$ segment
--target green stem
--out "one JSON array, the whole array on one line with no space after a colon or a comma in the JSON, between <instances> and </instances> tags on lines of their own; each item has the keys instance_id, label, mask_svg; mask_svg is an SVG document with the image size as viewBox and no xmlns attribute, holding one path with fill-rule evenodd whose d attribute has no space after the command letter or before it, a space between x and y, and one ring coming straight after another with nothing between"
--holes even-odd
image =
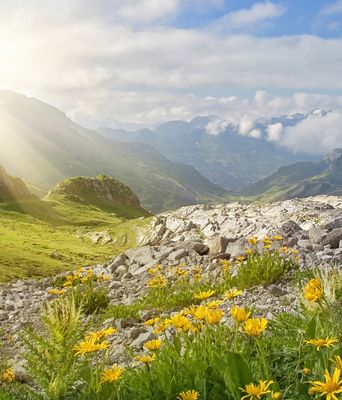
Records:
<instances>
[{"instance_id":1,"label":"green stem","mask_svg":"<svg viewBox=\"0 0 342 400\"><path fill-rule=\"evenodd\" d=\"M262 345L258 338L255 338L256 343L262 363L264 371L263 371L266 377L266 379L269 379L270 375L269 367L267 362L264 350Z\"/></svg>"}]
</instances>

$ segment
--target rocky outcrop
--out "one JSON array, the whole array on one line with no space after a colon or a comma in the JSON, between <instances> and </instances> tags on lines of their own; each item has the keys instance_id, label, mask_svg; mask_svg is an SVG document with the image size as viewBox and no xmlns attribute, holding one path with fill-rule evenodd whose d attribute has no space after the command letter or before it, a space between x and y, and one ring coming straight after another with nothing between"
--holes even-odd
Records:
<instances>
[{"instance_id":1,"label":"rocky outcrop","mask_svg":"<svg viewBox=\"0 0 342 400\"><path fill-rule=\"evenodd\" d=\"M25 199L37 199L34 195L30 193L24 181L17 177L13 177L7 174L6 170L0 165L0 201L13 201Z\"/></svg>"},{"instance_id":2,"label":"rocky outcrop","mask_svg":"<svg viewBox=\"0 0 342 400\"><path fill-rule=\"evenodd\" d=\"M58 183L56 187L49 191L47 197L52 198L57 195L62 195L72 200L105 207L115 207L120 206L133 207L142 211L145 211L141 208L139 200L135 193L127 186L121 182L111 177L101 175L97 177L76 177L70 178Z\"/></svg>"}]
</instances>

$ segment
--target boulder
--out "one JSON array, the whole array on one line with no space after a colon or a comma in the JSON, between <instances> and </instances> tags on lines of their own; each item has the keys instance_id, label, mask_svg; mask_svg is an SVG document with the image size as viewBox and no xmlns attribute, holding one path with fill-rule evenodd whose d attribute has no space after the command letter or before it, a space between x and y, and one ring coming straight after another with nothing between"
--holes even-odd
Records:
<instances>
[{"instance_id":1,"label":"boulder","mask_svg":"<svg viewBox=\"0 0 342 400\"><path fill-rule=\"evenodd\" d=\"M226 249L228 243L228 239L224 237L220 236L217 236L213 238L209 240L208 240L207 244L209 248L209 254L212 255L223 253L227 250Z\"/></svg>"},{"instance_id":2,"label":"boulder","mask_svg":"<svg viewBox=\"0 0 342 400\"><path fill-rule=\"evenodd\" d=\"M332 249L340 247L339 246L339 243L342 239L342 228L338 228L333 230L332 231L327 233L320 238L319 243L320 244L324 245L322 246L330 245Z\"/></svg>"},{"instance_id":3,"label":"boulder","mask_svg":"<svg viewBox=\"0 0 342 400\"><path fill-rule=\"evenodd\" d=\"M245 251L247 247L247 240L243 238L239 239L237 239L237 240L233 242L229 242L227 245L225 252L231 256L232 258L240 256L245 254Z\"/></svg>"}]
</instances>

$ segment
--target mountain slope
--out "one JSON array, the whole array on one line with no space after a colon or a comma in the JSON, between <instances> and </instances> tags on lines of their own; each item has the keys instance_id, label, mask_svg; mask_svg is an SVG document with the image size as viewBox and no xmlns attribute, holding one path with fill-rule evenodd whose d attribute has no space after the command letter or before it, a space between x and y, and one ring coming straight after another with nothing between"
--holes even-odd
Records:
<instances>
[{"instance_id":1,"label":"mountain slope","mask_svg":"<svg viewBox=\"0 0 342 400\"><path fill-rule=\"evenodd\" d=\"M104 174L114 176L132 188L138 195L144 207L155 212L171 208L207 201L223 200L227 194L225 190L212 183L192 167L170 161L149 145L138 143L125 143L108 139L98 133L84 128L70 120L64 113L53 107L38 100L10 92L0 92L0 101L0 159L9 171L24 178L35 185L48 188L67 177L80 175L89 176Z\"/></svg>"},{"instance_id":2,"label":"mountain slope","mask_svg":"<svg viewBox=\"0 0 342 400\"><path fill-rule=\"evenodd\" d=\"M179 121L172 121L159 125L153 130L145 129L134 132L104 128L97 129L99 132L112 139L145 143L151 145L171 160L191 165L212 182L228 189L239 190L263 178L276 171L280 166L292 164L293 162L313 159L305 154L295 154L272 142L266 140L265 135L266 125L281 122L284 126L298 123L304 116L300 114L286 118L274 118L269 121L259 121L256 127L262 133L260 139L241 135L235 126L229 124L221 134L212 135L207 132L208 123L212 122L214 118L206 117L198 117L189 122Z\"/></svg>"},{"instance_id":3,"label":"mountain slope","mask_svg":"<svg viewBox=\"0 0 342 400\"><path fill-rule=\"evenodd\" d=\"M22 179L8 175L4 167L0 166L0 201L9 201L29 199L33 199L34 197L30 192Z\"/></svg>"},{"instance_id":4,"label":"mountain slope","mask_svg":"<svg viewBox=\"0 0 342 400\"><path fill-rule=\"evenodd\" d=\"M322 160L314 162L303 162L294 164L289 166L281 167L277 172L247 188L243 193L248 196L264 197L268 199L277 200L288 199L296 197L307 197L321 194L342 195L342 149L335 149L332 153L323 158Z\"/></svg>"}]
</instances>

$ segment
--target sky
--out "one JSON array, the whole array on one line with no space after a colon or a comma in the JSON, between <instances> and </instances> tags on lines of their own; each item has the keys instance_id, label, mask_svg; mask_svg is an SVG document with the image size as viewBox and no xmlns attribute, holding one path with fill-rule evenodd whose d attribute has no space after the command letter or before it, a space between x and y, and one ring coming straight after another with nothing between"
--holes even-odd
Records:
<instances>
[{"instance_id":1,"label":"sky","mask_svg":"<svg viewBox=\"0 0 342 400\"><path fill-rule=\"evenodd\" d=\"M320 108L340 113L342 108L342 0L283 0L277 1L225 0L0 0L0 89L11 90L35 97L61 108L73 119L90 127L105 125L115 126L117 121L145 126L173 119L189 120L197 115L216 115L219 121L253 121L261 117L307 111ZM338 133L334 145L340 141ZM274 138L282 135L272 133Z\"/></svg>"}]
</instances>

